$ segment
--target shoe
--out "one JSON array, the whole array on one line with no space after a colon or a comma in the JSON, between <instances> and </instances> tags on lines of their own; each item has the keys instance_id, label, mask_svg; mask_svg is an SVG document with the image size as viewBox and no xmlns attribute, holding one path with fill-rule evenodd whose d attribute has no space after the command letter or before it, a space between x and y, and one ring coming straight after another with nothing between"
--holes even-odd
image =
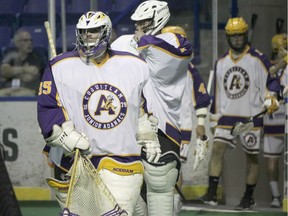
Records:
<instances>
[{"instance_id":1,"label":"shoe","mask_svg":"<svg viewBox=\"0 0 288 216\"><path fill-rule=\"evenodd\" d=\"M244 196L241 200L240 204L235 207L235 210L252 210L256 205L253 197L250 197Z\"/></svg>"},{"instance_id":2,"label":"shoe","mask_svg":"<svg viewBox=\"0 0 288 216\"><path fill-rule=\"evenodd\" d=\"M200 200L205 204L213 206L217 206L218 205L217 198L216 194L209 193L209 190L204 196L200 197Z\"/></svg>"},{"instance_id":3,"label":"shoe","mask_svg":"<svg viewBox=\"0 0 288 216\"><path fill-rule=\"evenodd\" d=\"M272 197L272 201L270 205L272 208L280 208L282 206L281 197L280 196L278 197Z\"/></svg>"}]
</instances>

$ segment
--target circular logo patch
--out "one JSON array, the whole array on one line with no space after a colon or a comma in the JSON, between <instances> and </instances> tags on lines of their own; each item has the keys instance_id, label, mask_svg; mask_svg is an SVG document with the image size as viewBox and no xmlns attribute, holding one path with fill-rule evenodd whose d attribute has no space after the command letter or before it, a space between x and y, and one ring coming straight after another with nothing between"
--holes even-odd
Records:
<instances>
[{"instance_id":1,"label":"circular logo patch","mask_svg":"<svg viewBox=\"0 0 288 216\"><path fill-rule=\"evenodd\" d=\"M121 123L125 117L127 113L127 103L126 99L121 91L117 88L108 84L104 83L99 83L91 86L86 92L83 99L83 107L84 117L87 122L92 126L99 129L111 129L115 127Z\"/></svg>"},{"instance_id":2,"label":"circular logo patch","mask_svg":"<svg viewBox=\"0 0 288 216\"><path fill-rule=\"evenodd\" d=\"M242 68L238 66L234 66L227 71L224 77L223 83L224 85L224 89L228 98L233 99L237 99L245 95L248 89L250 84L250 80L247 72Z\"/></svg>"},{"instance_id":3,"label":"circular logo patch","mask_svg":"<svg viewBox=\"0 0 288 216\"><path fill-rule=\"evenodd\" d=\"M254 147L257 143L257 137L252 133L247 133L246 135L245 133L244 139L247 147L249 148Z\"/></svg>"}]
</instances>

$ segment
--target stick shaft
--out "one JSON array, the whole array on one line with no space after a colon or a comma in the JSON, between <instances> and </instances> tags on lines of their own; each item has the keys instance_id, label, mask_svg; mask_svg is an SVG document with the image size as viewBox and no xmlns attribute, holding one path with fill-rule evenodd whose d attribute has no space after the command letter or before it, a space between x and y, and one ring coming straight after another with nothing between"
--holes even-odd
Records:
<instances>
[{"instance_id":1,"label":"stick shaft","mask_svg":"<svg viewBox=\"0 0 288 216\"><path fill-rule=\"evenodd\" d=\"M50 48L51 50L51 55L53 59L57 54L56 53L56 51L52 35L49 21L45 21L44 23L44 27L45 26L48 39Z\"/></svg>"}]
</instances>

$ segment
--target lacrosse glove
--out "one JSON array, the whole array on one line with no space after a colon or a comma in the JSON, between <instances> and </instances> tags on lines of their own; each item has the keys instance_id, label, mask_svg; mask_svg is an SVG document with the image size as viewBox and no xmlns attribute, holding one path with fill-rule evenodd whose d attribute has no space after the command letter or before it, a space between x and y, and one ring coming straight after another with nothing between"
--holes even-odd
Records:
<instances>
[{"instance_id":1,"label":"lacrosse glove","mask_svg":"<svg viewBox=\"0 0 288 216\"><path fill-rule=\"evenodd\" d=\"M139 145L143 146L144 150L146 153L146 158L148 162L150 162L157 163L160 158L161 154L160 144L157 136L158 128L158 118L152 115L148 116L149 115L145 114L139 118L138 123L138 129L136 137L137 141Z\"/></svg>"},{"instance_id":2,"label":"lacrosse glove","mask_svg":"<svg viewBox=\"0 0 288 216\"><path fill-rule=\"evenodd\" d=\"M207 153L208 149L208 145L209 139L205 134L202 138L197 138L196 143L195 154L194 152L195 158L194 165L194 169L195 171L198 167L200 163L205 157Z\"/></svg>"},{"instance_id":3,"label":"lacrosse glove","mask_svg":"<svg viewBox=\"0 0 288 216\"><path fill-rule=\"evenodd\" d=\"M88 139L85 135L85 134L77 132L74 127L73 122L71 120L64 122L61 126L54 124L52 134L49 138L45 139L46 142L48 146L54 147L59 146L63 147L66 153L70 153L74 151L76 147L77 148L78 148L83 155L89 155L91 152L91 146Z\"/></svg>"},{"instance_id":4,"label":"lacrosse glove","mask_svg":"<svg viewBox=\"0 0 288 216\"><path fill-rule=\"evenodd\" d=\"M279 109L279 103L276 97L271 95L270 95L266 97L265 96L263 107L264 105L265 110L266 108L267 110L268 115L271 115L272 114Z\"/></svg>"}]
</instances>

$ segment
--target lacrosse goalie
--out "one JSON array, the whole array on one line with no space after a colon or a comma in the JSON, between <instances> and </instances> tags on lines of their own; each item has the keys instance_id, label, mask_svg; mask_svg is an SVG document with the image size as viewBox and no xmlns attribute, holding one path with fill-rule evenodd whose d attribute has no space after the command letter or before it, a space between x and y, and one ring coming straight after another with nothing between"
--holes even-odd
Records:
<instances>
[{"instance_id":1,"label":"lacrosse goalie","mask_svg":"<svg viewBox=\"0 0 288 216\"><path fill-rule=\"evenodd\" d=\"M64 214L67 214L67 208L71 214L87 216L102 215L133 215L143 182L144 167L141 158L141 147L146 153L148 162L158 163L161 153L159 142L157 137L158 119L143 112L145 101L142 95L143 86L148 82L149 70L147 63L137 56L112 50L110 44L112 25L109 17L101 11L88 11L81 16L76 26L76 51L63 53L50 60L44 72L40 85L38 97L38 120L42 134L46 142L44 150L55 167L55 175L56 179L48 178L47 183L53 189ZM66 174L69 170L67 181L61 179L62 174ZM90 181L94 182L95 187L91 186Z\"/></svg>"}]
</instances>

